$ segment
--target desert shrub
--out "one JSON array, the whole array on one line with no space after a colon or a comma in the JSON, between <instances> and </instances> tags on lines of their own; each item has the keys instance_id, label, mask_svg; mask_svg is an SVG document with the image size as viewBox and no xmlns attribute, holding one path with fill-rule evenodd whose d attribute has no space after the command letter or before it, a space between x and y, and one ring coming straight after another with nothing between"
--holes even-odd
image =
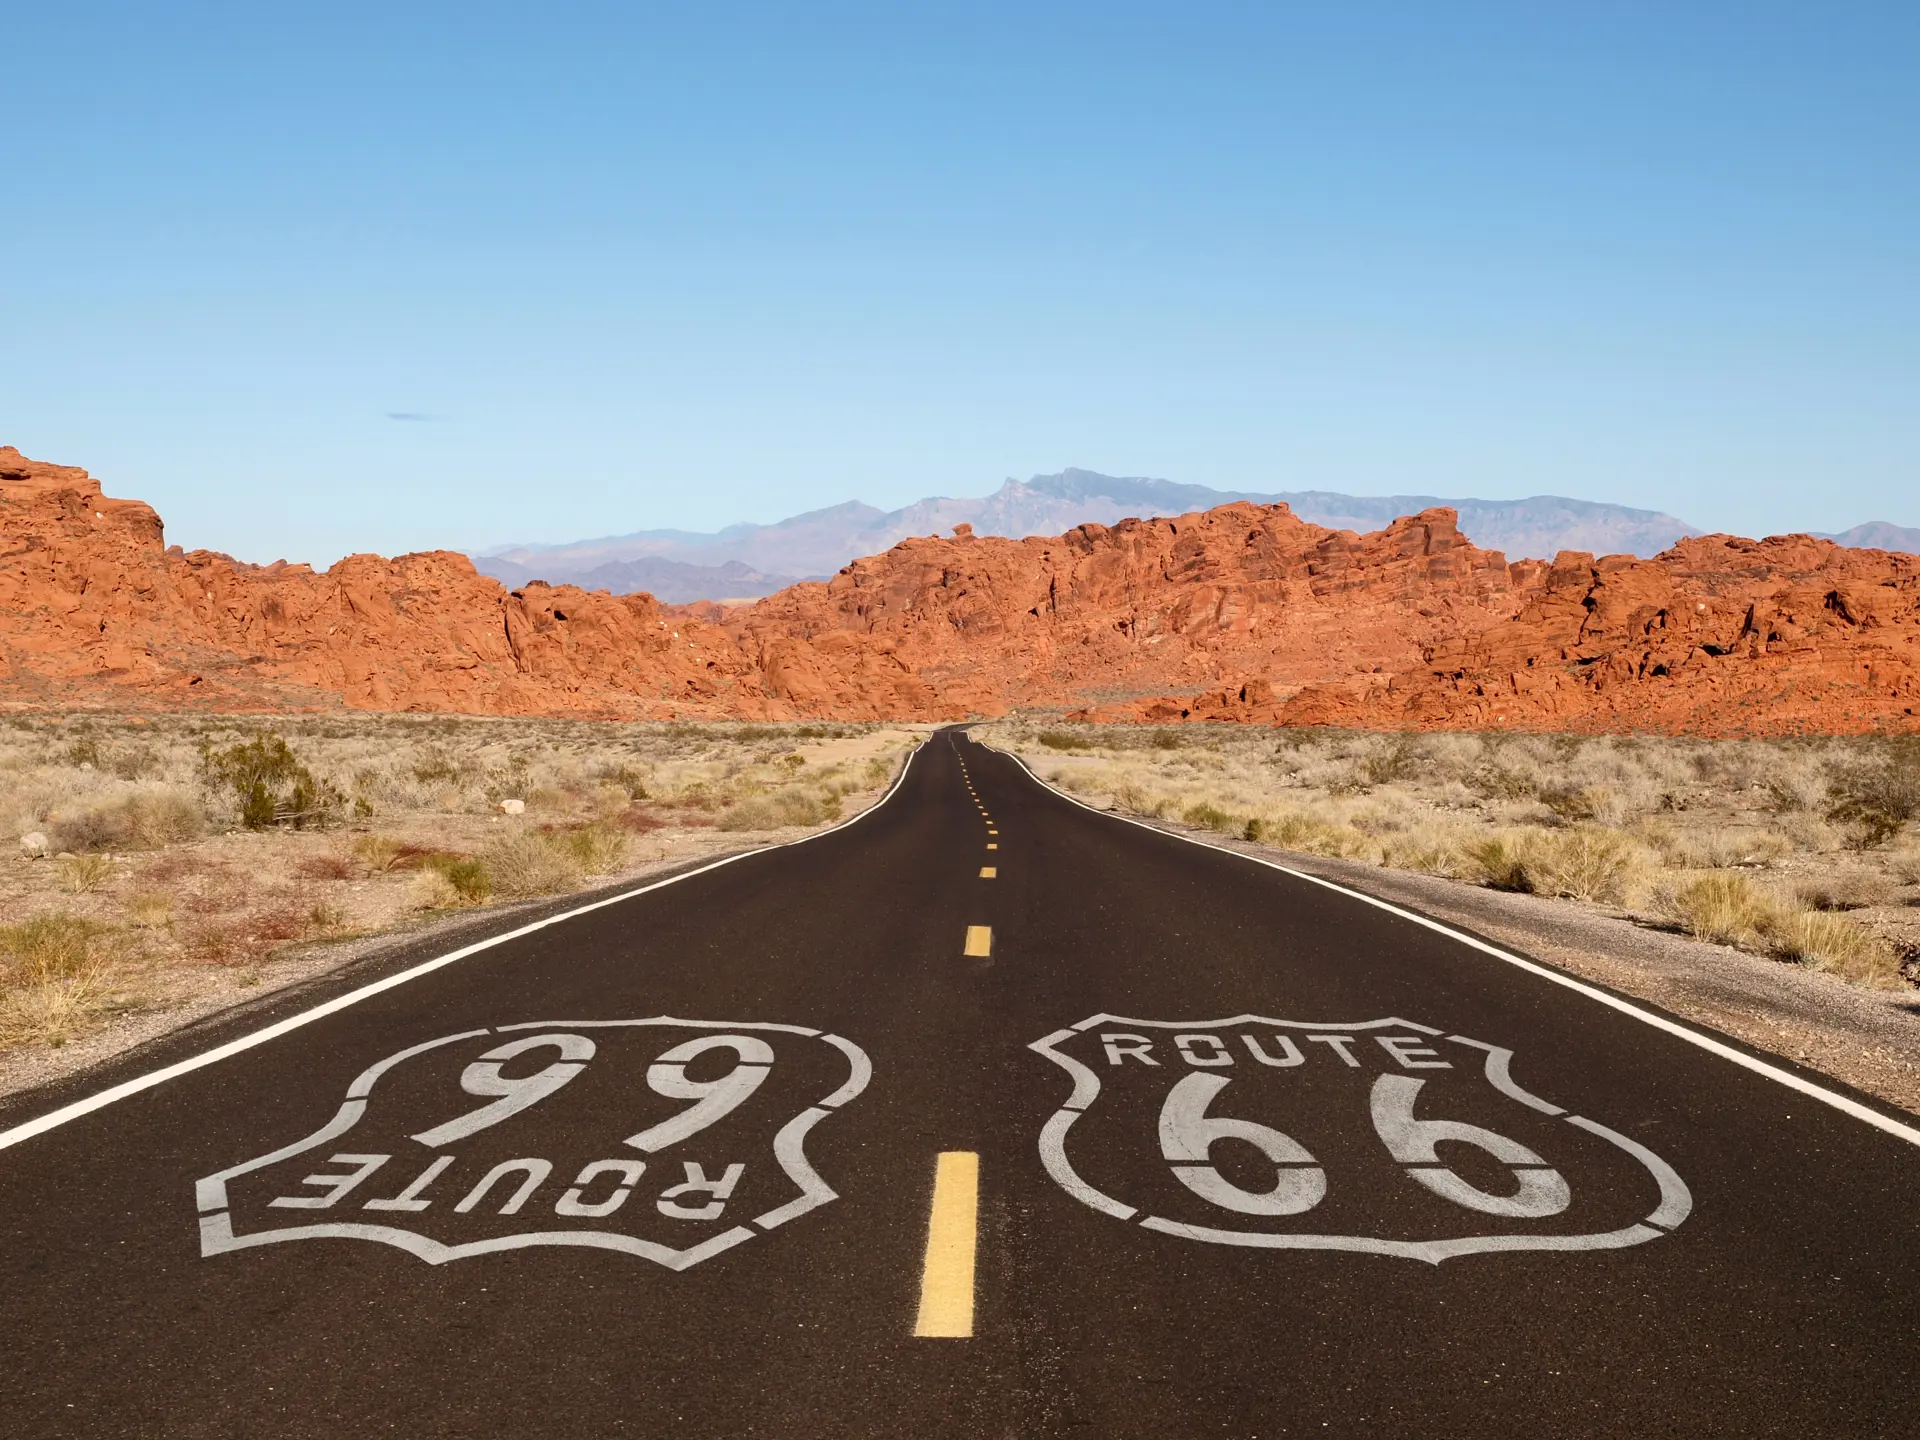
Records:
<instances>
[{"instance_id":1,"label":"desert shrub","mask_svg":"<svg viewBox=\"0 0 1920 1440\"><path fill-rule=\"evenodd\" d=\"M1491 888L1613 904L1630 904L1644 886L1648 869L1646 850L1625 833L1598 825L1576 825L1563 831L1515 830L1471 840L1458 847L1468 875L1477 872Z\"/></svg>"},{"instance_id":2,"label":"desert shrub","mask_svg":"<svg viewBox=\"0 0 1920 1440\"><path fill-rule=\"evenodd\" d=\"M1784 858L1795 848L1788 837L1778 832L1724 827L1707 831L1693 830L1681 831L1658 818L1638 823L1632 833L1653 849L1664 864L1677 869L1717 869L1738 866L1768 866Z\"/></svg>"},{"instance_id":3,"label":"desert shrub","mask_svg":"<svg viewBox=\"0 0 1920 1440\"><path fill-rule=\"evenodd\" d=\"M1464 852L1457 834L1448 828L1433 826L1414 826L1388 836L1381 841L1380 861L1385 866L1457 878L1469 872L1472 864Z\"/></svg>"},{"instance_id":4,"label":"desert shrub","mask_svg":"<svg viewBox=\"0 0 1920 1440\"><path fill-rule=\"evenodd\" d=\"M638 804L630 804L613 817L613 822L631 834L647 834L665 827L667 821Z\"/></svg>"},{"instance_id":5,"label":"desert shrub","mask_svg":"<svg viewBox=\"0 0 1920 1440\"><path fill-rule=\"evenodd\" d=\"M618 869L625 859L628 848L628 836L620 830L609 826L591 825L553 837L575 860L584 874L591 876L603 875Z\"/></svg>"},{"instance_id":6,"label":"desert shrub","mask_svg":"<svg viewBox=\"0 0 1920 1440\"><path fill-rule=\"evenodd\" d=\"M329 782L316 779L277 732L267 731L249 741L218 750L209 747L202 756L203 777L209 789L228 794L243 825L251 830L281 825L303 828L338 821L346 807L346 797Z\"/></svg>"},{"instance_id":7,"label":"desert shrub","mask_svg":"<svg viewBox=\"0 0 1920 1440\"><path fill-rule=\"evenodd\" d=\"M1084 751L1093 749L1093 743L1085 737L1069 732L1054 730L1040 731L1037 737L1039 743L1049 749L1059 751Z\"/></svg>"},{"instance_id":8,"label":"desert shrub","mask_svg":"<svg viewBox=\"0 0 1920 1440\"><path fill-rule=\"evenodd\" d=\"M1562 820L1571 823L1592 822L1611 827L1619 826L1651 807L1644 798L1609 784L1595 783L1582 785L1548 786L1539 790L1536 798Z\"/></svg>"},{"instance_id":9,"label":"desert shrub","mask_svg":"<svg viewBox=\"0 0 1920 1440\"><path fill-rule=\"evenodd\" d=\"M743 831L773 829L781 823L778 810L769 796L751 796L728 808L717 821L717 828L727 831Z\"/></svg>"},{"instance_id":10,"label":"desert shrub","mask_svg":"<svg viewBox=\"0 0 1920 1440\"><path fill-rule=\"evenodd\" d=\"M197 838L205 831L205 815L197 799L185 792L171 787L138 790L123 801L128 845L133 848L152 849Z\"/></svg>"},{"instance_id":11,"label":"desert shrub","mask_svg":"<svg viewBox=\"0 0 1920 1440\"><path fill-rule=\"evenodd\" d=\"M471 755L454 753L437 744L431 744L417 754L409 768L416 782L425 785L444 785L462 783L477 772L477 766Z\"/></svg>"},{"instance_id":12,"label":"desert shrub","mask_svg":"<svg viewBox=\"0 0 1920 1440\"><path fill-rule=\"evenodd\" d=\"M585 876L584 868L574 852L550 836L531 829L521 829L503 836L487 847L481 858L497 892L509 896L519 897L554 893L575 888Z\"/></svg>"},{"instance_id":13,"label":"desert shrub","mask_svg":"<svg viewBox=\"0 0 1920 1440\"><path fill-rule=\"evenodd\" d=\"M605 784L616 788L630 801L642 801L650 798L646 775L626 762L589 768L589 775Z\"/></svg>"},{"instance_id":14,"label":"desert shrub","mask_svg":"<svg viewBox=\"0 0 1920 1440\"><path fill-rule=\"evenodd\" d=\"M124 844L126 837L124 817L115 807L107 805L92 805L57 811L49 821L49 839L54 848L61 851L83 852L113 848L117 844Z\"/></svg>"},{"instance_id":15,"label":"desert shrub","mask_svg":"<svg viewBox=\"0 0 1920 1440\"><path fill-rule=\"evenodd\" d=\"M1749 948L1759 948L1768 936L1781 932L1791 918L1791 909L1743 875L1725 871L1706 874L1686 883L1672 897L1669 909L1693 938Z\"/></svg>"},{"instance_id":16,"label":"desert shrub","mask_svg":"<svg viewBox=\"0 0 1920 1440\"><path fill-rule=\"evenodd\" d=\"M1804 904L1817 911L1838 912L1891 904L1896 899L1896 888L1892 879L1878 871L1856 868L1823 875L1807 876L1795 882L1795 892Z\"/></svg>"},{"instance_id":17,"label":"desert shrub","mask_svg":"<svg viewBox=\"0 0 1920 1440\"><path fill-rule=\"evenodd\" d=\"M456 908L462 903L460 894L448 877L437 869L429 867L416 872L409 889L409 896L414 908L424 910L438 910Z\"/></svg>"},{"instance_id":18,"label":"desert shrub","mask_svg":"<svg viewBox=\"0 0 1920 1440\"><path fill-rule=\"evenodd\" d=\"M1894 851L1891 857L1891 865L1894 873L1904 883L1910 885L1920 885L1920 844L1902 846Z\"/></svg>"},{"instance_id":19,"label":"desert shrub","mask_svg":"<svg viewBox=\"0 0 1920 1440\"><path fill-rule=\"evenodd\" d=\"M356 838L353 847L354 856L371 872L378 873L393 869L410 848L394 837L381 834L371 834Z\"/></svg>"},{"instance_id":20,"label":"desert shrub","mask_svg":"<svg viewBox=\"0 0 1920 1440\"><path fill-rule=\"evenodd\" d=\"M1773 952L1787 959L1796 960L1818 970L1837 974L1856 982L1884 988L1902 987L1899 957L1890 945L1855 921L1838 914L1815 911L1799 911L1786 916L1769 936Z\"/></svg>"},{"instance_id":21,"label":"desert shrub","mask_svg":"<svg viewBox=\"0 0 1920 1440\"><path fill-rule=\"evenodd\" d=\"M39 1043L58 1048L90 1030L111 997L105 972L97 971L50 981L37 982L10 989L0 996L0 1047Z\"/></svg>"},{"instance_id":22,"label":"desert shrub","mask_svg":"<svg viewBox=\"0 0 1920 1440\"><path fill-rule=\"evenodd\" d=\"M1525 893L1531 892L1533 885L1526 864L1527 847L1518 836L1511 834L1495 834L1470 841L1462 847L1465 858L1477 869L1487 885L1496 889Z\"/></svg>"},{"instance_id":23,"label":"desert shrub","mask_svg":"<svg viewBox=\"0 0 1920 1440\"><path fill-rule=\"evenodd\" d=\"M733 831L774 829L786 826L809 826L840 818L842 801L837 793L818 794L796 787L767 794L747 797L727 809L717 821L719 829Z\"/></svg>"},{"instance_id":24,"label":"desert shrub","mask_svg":"<svg viewBox=\"0 0 1920 1440\"><path fill-rule=\"evenodd\" d=\"M1893 748L1880 760L1854 764L1835 775L1830 783L1827 820L1841 826L1850 847L1863 850L1881 845L1898 835L1906 823L1920 813L1920 753L1908 747Z\"/></svg>"},{"instance_id":25,"label":"desert shrub","mask_svg":"<svg viewBox=\"0 0 1920 1440\"><path fill-rule=\"evenodd\" d=\"M108 928L78 916L52 912L0 929L0 1046L37 1042L59 1046L85 1031L109 1000L113 937Z\"/></svg>"},{"instance_id":26,"label":"desert shrub","mask_svg":"<svg viewBox=\"0 0 1920 1440\"><path fill-rule=\"evenodd\" d=\"M170 895L157 891L143 891L130 896L125 905L130 919L140 928L154 930L167 928L172 922L174 903Z\"/></svg>"},{"instance_id":27,"label":"desert shrub","mask_svg":"<svg viewBox=\"0 0 1920 1440\"><path fill-rule=\"evenodd\" d=\"M484 903L491 895L493 886L492 878L484 861L473 857L450 854L436 854L428 858L423 868L443 876L461 903L470 904Z\"/></svg>"},{"instance_id":28,"label":"desert shrub","mask_svg":"<svg viewBox=\"0 0 1920 1440\"><path fill-rule=\"evenodd\" d=\"M1168 802L1157 797L1135 782L1127 781L1116 785L1111 792L1114 803L1117 807L1138 814L1159 817L1167 814Z\"/></svg>"},{"instance_id":29,"label":"desert shrub","mask_svg":"<svg viewBox=\"0 0 1920 1440\"><path fill-rule=\"evenodd\" d=\"M1624 833L1599 825L1579 825L1562 832L1539 836L1525 862L1532 892L1599 903L1629 904L1643 885L1647 860L1643 849Z\"/></svg>"},{"instance_id":30,"label":"desert shrub","mask_svg":"<svg viewBox=\"0 0 1920 1440\"><path fill-rule=\"evenodd\" d=\"M348 924L347 915L341 907L330 902L315 902L309 909L307 920L308 928L315 933L323 935L336 935L345 930Z\"/></svg>"},{"instance_id":31,"label":"desert shrub","mask_svg":"<svg viewBox=\"0 0 1920 1440\"><path fill-rule=\"evenodd\" d=\"M106 962L110 933L106 926L77 915L55 912L39 915L15 925L0 926L0 976L11 983L48 981L82 975Z\"/></svg>"},{"instance_id":32,"label":"desert shrub","mask_svg":"<svg viewBox=\"0 0 1920 1440\"><path fill-rule=\"evenodd\" d=\"M1827 800L1827 785L1821 766L1809 756L1797 755L1783 758L1762 783L1770 808L1780 813L1809 813L1820 809Z\"/></svg>"},{"instance_id":33,"label":"desert shrub","mask_svg":"<svg viewBox=\"0 0 1920 1440\"><path fill-rule=\"evenodd\" d=\"M1369 786L1387 785L1405 780L1413 775L1420 760L1419 746L1409 737L1399 736L1370 748L1358 761L1358 776Z\"/></svg>"},{"instance_id":34,"label":"desert shrub","mask_svg":"<svg viewBox=\"0 0 1920 1440\"><path fill-rule=\"evenodd\" d=\"M1182 814L1182 819L1189 825L1229 834L1244 831L1245 822L1208 802L1198 802L1187 807Z\"/></svg>"},{"instance_id":35,"label":"desert shrub","mask_svg":"<svg viewBox=\"0 0 1920 1440\"><path fill-rule=\"evenodd\" d=\"M113 875L113 862L105 856L97 854L84 854L57 861L62 887L72 893L88 893L101 889Z\"/></svg>"},{"instance_id":36,"label":"desert shrub","mask_svg":"<svg viewBox=\"0 0 1920 1440\"><path fill-rule=\"evenodd\" d=\"M264 950L277 943L303 938L308 933L311 904L295 891L281 891L260 897L261 903L243 918L248 944Z\"/></svg>"}]
</instances>

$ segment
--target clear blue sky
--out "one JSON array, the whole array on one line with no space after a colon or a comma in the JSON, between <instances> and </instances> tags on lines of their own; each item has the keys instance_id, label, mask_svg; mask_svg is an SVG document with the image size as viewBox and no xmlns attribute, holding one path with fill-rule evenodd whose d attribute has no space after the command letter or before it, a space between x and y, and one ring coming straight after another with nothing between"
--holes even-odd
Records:
<instances>
[{"instance_id":1,"label":"clear blue sky","mask_svg":"<svg viewBox=\"0 0 1920 1440\"><path fill-rule=\"evenodd\" d=\"M7 5L0 138L0 442L91 470L162 510L174 540L268 560L763 520L856 496L885 506L1072 465L1228 487L1609 498L1751 533L1920 516L1920 3L1726 3L888 4L121 6Z\"/></svg>"}]
</instances>

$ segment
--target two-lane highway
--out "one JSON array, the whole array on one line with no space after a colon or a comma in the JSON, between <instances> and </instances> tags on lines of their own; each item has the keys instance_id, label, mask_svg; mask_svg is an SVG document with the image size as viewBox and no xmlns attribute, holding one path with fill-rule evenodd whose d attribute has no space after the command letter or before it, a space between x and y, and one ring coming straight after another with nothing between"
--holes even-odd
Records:
<instances>
[{"instance_id":1,"label":"two-lane highway","mask_svg":"<svg viewBox=\"0 0 1920 1440\"><path fill-rule=\"evenodd\" d=\"M0 1134L0 1428L10 1434L113 1436L664 1436L1903 1435L1920 1433L1920 1134L1787 1071L1737 1063L1664 1022L1364 898L1084 809L1038 785L1016 762L948 730L925 745L886 804L830 834L704 870L420 970L264 1038L251 1015L195 1038L196 1053L228 1052L54 1125ZM95 1093L173 1058L172 1053L101 1074Z\"/></svg>"}]
</instances>

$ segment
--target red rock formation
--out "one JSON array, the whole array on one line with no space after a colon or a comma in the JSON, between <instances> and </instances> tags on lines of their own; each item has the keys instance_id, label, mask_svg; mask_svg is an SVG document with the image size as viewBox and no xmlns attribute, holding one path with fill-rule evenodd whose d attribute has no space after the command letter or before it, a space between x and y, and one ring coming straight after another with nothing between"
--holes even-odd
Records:
<instances>
[{"instance_id":1,"label":"red rock formation","mask_svg":"<svg viewBox=\"0 0 1920 1440\"><path fill-rule=\"evenodd\" d=\"M536 585L511 595L456 553L346 557L321 575L304 565L249 566L218 553L165 548L158 514L140 502L107 499L86 471L29 462L9 447L0 450L0 694L24 703L243 709L324 707L500 713L761 715L775 712L725 632L695 620L683 626L646 595L621 597Z\"/></svg>"},{"instance_id":2,"label":"red rock formation","mask_svg":"<svg viewBox=\"0 0 1920 1440\"><path fill-rule=\"evenodd\" d=\"M1451 510L1429 510L1365 537L1304 524L1285 507L1236 504L1185 517L1082 526L1063 536L1016 541L972 535L918 539L747 607L661 607L652 598L534 585L509 593L453 552L348 557L321 575L302 565L252 566L209 552L168 549L149 506L107 499L85 471L35 463L0 448L0 699L16 704L261 709L323 707L605 716L954 718L1026 705L1072 707L1094 718L1239 720L1435 728L1510 726L1740 733L1914 728L1920 693L1920 560L1796 537L1754 542L1719 536L1687 540L1653 561L1575 554L1512 565L1459 536Z\"/></svg>"},{"instance_id":3,"label":"red rock formation","mask_svg":"<svg viewBox=\"0 0 1920 1440\"><path fill-rule=\"evenodd\" d=\"M1564 552L1515 618L1478 634L1464 634L1428 647L1421 663L1368 687L1306 687L1277 712L1288 723L1354 724L1398 728L1557 728L1737 735L1920 730L1920 561L1911 555L1851 549L1801 535L1757 541L1717 535L1684 540L1651 561Z\"/></svg>"},{"instance_id":4,"label":"red rock formation","mask_svg":"<svg viewBox=\"0 0 1920 1440\"><path fill-rule=\"evenodd\" d=\"M1426 646L1463 630L1476 631L1514 613L1519 602L1515 576L1531 573L1459 537L1451 510L1427 511L1364 538L1305 524L1286 507L1239 503L1179 518L1081 526L1061 537L1017 541L971 535L909 540L880 556L859 560L826 583L800 584L732 614L727 626L766 673L770 691L805 706L836 698L919 714L999 713L1014 705L1077 705L1250 675L1287 690L1326 677L1414 664Z\"/></svg>"}]
</instances>

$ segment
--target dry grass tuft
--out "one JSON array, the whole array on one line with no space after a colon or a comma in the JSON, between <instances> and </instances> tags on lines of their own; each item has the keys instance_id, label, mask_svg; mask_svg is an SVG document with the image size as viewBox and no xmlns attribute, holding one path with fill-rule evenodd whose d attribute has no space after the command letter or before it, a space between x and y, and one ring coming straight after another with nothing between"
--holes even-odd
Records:
<instances>
[{"instance_id":1,"label":"dry grass tuft","mask_svg":"<svg viewBox=\"0 0 1920 1440\"><path fill-rule=\"evenodd\" d=\"M1840 914L1802 911L1792 915L1783 929L1775 937L1775 952L1785 958L1798 960L1812 968L1877 988L1904 988L1899 958L1893 947L1858 923Z\"/></svg>"},{"instance_id":2,"label":"dry grass tuft","mask_svg":"<svg viewBox=\"0 0 1920 1440\"><path fill-rule=\"evenodd\" d=\"M552 837L575 859L583 875L594 877L605 875L617 870L624 863L629 847L629 836L621 830L605 824L593 824Z\"/></svg>"},{"instance_id":3,"label":"dry grass tuft","mask_svg":"<svg viewBox=\"0 0 1920 1440\"><path fill-rule=\"evenodd\" d=\"M84 854L58 860L56 864L62 887L71 893L78 894L92 893L103 888L113 875L113 863L107 856L95 854Z\"/></svg>"},{"instance_id":4,"label":"dry grass tuft","mask_svg":"<svg viewBox=\"0 0 1920 1440\"><path fill-rule=\"evenodd\" d=\"M391 870L410 848L405 843L394 837L382 834L371 834L357 837L353 845L353 854L370 873L381 873Z\"/></svg>"},{"instance_id":5,"label":"dry grass tuft","mask_svg":"<svg viewBox=\"0 0 1920 1440\"><path fill-rule=\"evenodd\" d=\"M1847 911L1889 905L1897 901L1898 886L1895 878L1878 871L1861 868L1849 868L1801 878L1794 887L1799 899L1816 911Z\"/></svg>"},{"instance_id":6,"label":"dry grass tuft","mask_svg":"<svg viewBox=\"0 0 1920 1440\"><path fill-rule=\"evenodd\" d=\"M55 911L0 930L0 1046L35 1042L61 1046L90 1028L112 997L110 971L115 958L112 932L105 926L78 916Z\"/></svg>"},{"instance_id":7,"label":"dry grass tuft","mask_svg":"<svg viewBox=\"0 0 1920 1440\"><path fill-rule=\"evenodd\" d=\"M143 891L133 894L126 902L127 913L137 927L154 930L164 929L171 925L174 911L174 902L172 896L162 891Z\"/></svg>"},{"instance_id":8,"label":"dry grass tuft","mask_svg":"<svg viewBox=\"0 0 1920 1440\"><path fill-rule=\"evenodd\" d=\"M1561 832L1545 832L1532 837L1531 851L1523 862L1533 893L1606 904L1631 905L1646 890L1650 868L1644 849L1624 833L1598 825L1583 825Z\"/></svg>"},{"instance_id":9,"label":"dry grass tuft","mask_svg":"<svg viewBox=\"0 0 1920 1440\"><path fill-rule=\"evenodd\" d=\"M438 869L426 868L416 873L409 889L414 907L421 910L434 911L455 908L463 903L459 892L449 878Z\"/></svg>"},{"instance_id":10,"label":"dry grass tuft","mask_svg":"<svg viewBox=\"0 0 1920 1440\"><path fill-rule=\"evenodd\" d=\"M1908 843L1895 849L1889 857L1890 867L1897 878L1906 885L1920 885L1920 843Z\"/></svg>"},{"instance_id":11,"label":"dry grass tuft","mask_svg":"<svg viewBox=\"0 0 1920 1440\"><path fill-rule=\"evenodd\" d=\"M485 863L476 858L454 854L443 853L428 857L421 874L436 874L445 880L456 898L456 903L467 905L481 904L491 897L494 883Z\"/></svg>"},{"instance_id":12,"label":"dry grass tuft","mask_svg":"<svg viewBox=\"0 0 1920 1440\"><path fill-rule=\"evenodd\" d=\"M481 858L496 890L503 895L517 898L557 893L575 888L585 878L585 869L575 852L550 836L533 829L521 829L504 836L488 847Z\"/></svg>"},{"instance_id":13,"label":"dry grass tuft","mask_svg":"<svg viewBox=\"0 0 1920 1440\"><path fill-rule=\"evenodd\" d=\"M1745 948L1761 948L1766 938L1784 928L1790 913L1778 898L1740 873L1721 871L1703 875L1684 884L1672 897L1671 907L1674 915L1693 938Z\"/></svg>"}]
</instances>

